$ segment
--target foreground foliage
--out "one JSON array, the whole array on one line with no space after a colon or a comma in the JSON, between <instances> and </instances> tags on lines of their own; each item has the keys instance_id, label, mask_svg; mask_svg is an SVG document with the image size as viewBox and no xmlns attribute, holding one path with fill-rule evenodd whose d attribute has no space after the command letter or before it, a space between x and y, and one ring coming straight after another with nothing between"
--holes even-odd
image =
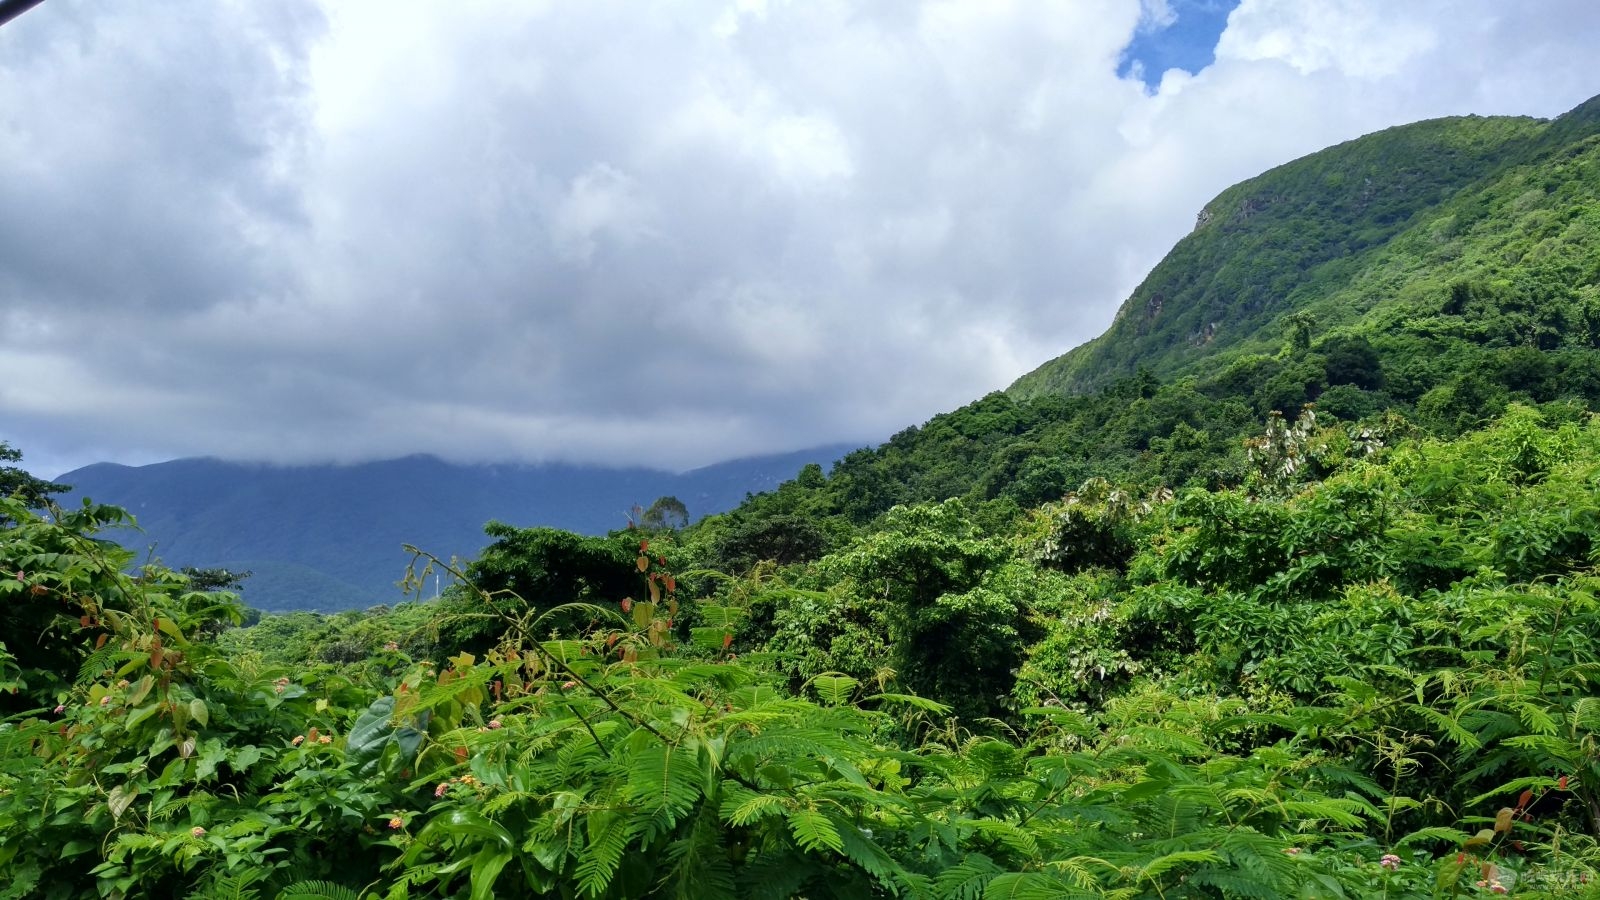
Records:
<instances>
[{"instance_id":1,"label":"foreground foliage","mask_svg":"<svg viewBox=\"0 0 1600 900\"><path fill-rule=\"evenodd\" d=\"M1099 481L1001 531L980 527L957 501L894 511L881 528L819 558L727 579L669 568L696 547L639 541L626 599L581 590L564 606L518 600L517 540L537 539L530 572L554 573L551 538L508 530L487 564L463 571L448 603L371 616L359 663L301 648L290 662L216 628L241 612L229 595L193 591L184 575L144 566L94 535L122 514L90 505L42 517L18 500L0 501L0 571L9 645L0 659L14 712L0 732L0 897L155 896L306 897L1381 897L1594 895L1600 816L1596 537L1600 530L1600 427L1517 408L1495 427L1452 442L1395 439L1302 421L1276 424L1249 448L1254 471L1239 488L1139 494ZM447 645L466 619L477 636L492 615L506 636L475 655Z\"/></svg>"}]
</instances>

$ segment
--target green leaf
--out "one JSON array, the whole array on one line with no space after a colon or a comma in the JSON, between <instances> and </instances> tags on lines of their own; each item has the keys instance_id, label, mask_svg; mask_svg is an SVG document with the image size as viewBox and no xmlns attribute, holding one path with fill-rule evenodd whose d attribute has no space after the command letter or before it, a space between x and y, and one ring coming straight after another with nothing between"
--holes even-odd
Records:
<instances>
[{"instance_id":1,"label":"green leaf","mask_svg":"<svg viewBox=\"0 0 1600 900\"><path fill-rule=\"evenodd\" d=\"M199 722L202 727L208 726L209 720L209 711L204 701L199 698L194 698L188 705L189 714L192 720Z\"/></svg>"},{"instance_id":2,"label":"green leaf","mask_svg":"<svg viewBox=\"0 0 1600 900\"><path fill-rule=\"evenodd\" d=\"M419 833L404 857L406 865L413 865L420 857L422 852L442 838L449 837L459 838L470 844L479 841L491 841L489 849L497 848L508 853L515 848L515 840L507 829L473 810L464 808L453 808L429 821Z\"/></svg>"},{"instance_id":3,"label":"green leaf","mask_svg":"<svg viewBox=\"0 0 1600 900\"><path fill-rule=\"evenodd\" d=\"M138 706L150 692L155 683L154 679L151 675L147 674L134 683L130 691L127 702L128 706Z\"/></svg>"},{"instance_id":4,"label":"green leaf","mask_svg":"<svg viewBox=\"0 0 1600 900\"><path fill-rule=\"evenodd\" d=\"M494 884L503 868L513 858L509 849L496 849L491 846L485 846L476 856L470 873L471 891L471 900L491 900L495 897Z\"/></svg>"},{"instance_id":5,"label":"green leaf","mask_svg":"<svg viewBox=\"0 0 1600 900\"><path fill-rule=\"evenodd\" d=\"M112 814L114 820L119 819L131 804L138 793L138 787L134 785L120 785L112 789L107 799L108 808Z\"/></svg>"},{"instance_id":6,"label":"green leaf","mask_svg":"<svg viewBox=\"0 0 1600 900\"><path fill-rule=\"evenodd\" d=\"M200 745L198 761L196 767L196 780L204 780L214 775L219 764L225 761L227 753L225 748L220 739L216 738L209 738Z\"/></svg>"},{"instance_id":7,"label":"green leaf","mask_svg":"<svg viewBox=\"0 0 1600 900\"><path fill-rule=\"evenodd\" d=\"M154 716L160 711L160 704L153 702L131 712L123 724L125 728L131 729Z\"/></svg>"},{"instance_id":8,"label":"green leaf","mask_svg":"<svg viewBox=\"0 0 1600 900\"><path fill-rule=\"evenodd\" d=\"M159 630L180 642L180 644L185 642L184 636L175 623L169 616L162 616L156 619L156 624Z\"/></svg>"}]
</instances>

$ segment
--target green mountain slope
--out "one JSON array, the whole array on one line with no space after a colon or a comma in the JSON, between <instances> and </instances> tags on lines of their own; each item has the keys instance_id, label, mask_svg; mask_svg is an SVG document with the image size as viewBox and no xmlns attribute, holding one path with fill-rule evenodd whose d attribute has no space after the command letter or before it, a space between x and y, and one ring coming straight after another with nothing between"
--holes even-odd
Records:
<instances>
[{"instance_id":1,"label":"green mountain slope","mask_svg":"<svg viewBox=\"0 0 1600 900\"><path fill-rule=\"evenodd\" d=\"M823 545L802 523L831 522L834 535L871 521L896 505L964 496L980 518L1005 519L1098 477L1145 488L1238 484L1249 467L1241 445L1274 411L1293 417L1308 402L1323 416L1450 436L1486 423L1513 402L1541 405L1560 422L1600 406L1600 109L1599 97L1555 120L1462 117L1395 128L1323 151L1231 188L1206 208L1210 215L1155 268L1105 335L1027 375L1013 386L841 459L830 474L789 483L706 525L724 547ZM743 548L723 560L733 567L749 556Z\"/></svg>"},{"instance_id":2,"label":"green mountain slope","mask_svg":"<svg viewBox=\"0 0 1600 900\"><path fill-rule=\"evenodd\" d=\"M1108 332L1020 378L1009 390L1016 397L1090 392L1143 367L1160 376L1199 371L1232 353L1275 350L1282 343L1280 317L1296 311L1311 310L1324 327L1350 323L1394 296L1397 242L1405 244L1403 254L1431 266L1440 262L1439 248L1462 250L1517 220L1504 201L1523 196L1509 191L1535 173L1538 180L1565 183L1567 173L1548 171L1595 133L1600 103L1591 101L1557 120L1469 117L1434 120L1385 130L1291 162L1226 190L1201 211L1194 232L1178 243L1124 304ZM1388 283L1372 283L1372 274L1391 276Z\"/></svg>"}]
</instances>

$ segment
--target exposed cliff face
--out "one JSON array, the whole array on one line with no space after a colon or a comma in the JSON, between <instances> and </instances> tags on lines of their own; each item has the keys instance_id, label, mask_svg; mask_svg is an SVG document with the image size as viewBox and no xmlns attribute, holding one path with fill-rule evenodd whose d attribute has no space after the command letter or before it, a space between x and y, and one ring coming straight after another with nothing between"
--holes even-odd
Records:
<instances>
[{"instance_id":1,"label":"exposed cliff face","mask_svg":"<svg viewBox=\"0 0 1600 900\"><path fill-rule=\"evenodd\" d=\"M1280 317L1299 310L1314 310L1323 328L1354 322L1384 298L1381 294L1350 297L1351 284L1380 260L1394 241L1421 227L1440 228L1441 211L1457 205L1518 167L1536 166L1600 136L1599 96L1557 119L1463 117L1428 121L1385 130L1291 162L1226 190L1199 211L1193 231L1180 241L1125 302L1106 333L1020 378L1007 392L1018 398L1091 392L1142 367L1162 377L1192 370L1220 354L1274 349L1282 344Z\"/></svg>"}]
</instances>

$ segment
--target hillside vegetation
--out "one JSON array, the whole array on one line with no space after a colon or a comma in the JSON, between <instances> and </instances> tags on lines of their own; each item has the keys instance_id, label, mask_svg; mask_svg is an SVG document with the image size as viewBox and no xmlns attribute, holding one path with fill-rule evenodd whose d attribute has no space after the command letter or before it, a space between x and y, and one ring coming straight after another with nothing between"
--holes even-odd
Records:
<instances>
[{"instance_id":1,"label":"hillside vegetation","mask_svg":"<svg viewBox=\"0 0 1600 900\"><path fill-rule=\"evenodd\" d=\"M1454 118L1395 128L1312 155L1230 189L1210 206L1215 216L1175 247L1128 302L1107 334L1024 377L1016 385L841 459L827 478L798 479L710 524L740 533L760 533L789 516L863 526L898 504L964 497L981 519L1002 521L1098 476L1140 488L1238 484L1246 469L1242 443L1274 411L1293 418L1304 404L1315 402L1320 414L1356 423L1398 414L1428 433L1449 436L1483 425L1513 402L1591 409L1600 397L1600 110L1599 97L1557 120Z\"/></svg>"},{"instance_id":2,"label":"hillside vegetation","mask_svg":"<svg viewBox=\"0 0 1600 900\"><path fill-rule=\"evenodd\" d=\"M1124 304L1109 332L1024 376L1009 391L1016 397L1089 392L1142 367L1162 377L1216 369L1246 352L1275 352L1273 328L1287 313L1308 312L1324 327L1359 326L1360 331L1385 331L1392 315L1424 299L1435 304L1441 279L1497 279L1519 268L1525 256L1561 251L1593 240L1595 182L1593 138L1600 132L1600 102L1591 101L1556 120L1466 117L1430 121L1392 128L1307 156L1228 189L1201 210L1195 232L1179 242Z\"/></svg>"},{"instance_id":3,"label":"hillside vegetation","mask_svg":"<svg viewBox=\"0 0 1600 900\"><path fill-rule=\"evenodd\" d=\"M125 576L126 552L88 539L117 513L91 507L49 523L10 500L0 573L9 634L49 633L48 645L17 644L6 657L16 714L0 734L0 858L13 878L0 896L553 897L1125 897L1450 896L1483 892L1552 897L1593 895L1600 831L1596 541L1600 536L1600 425L1550 421L1517 406L1498 424L1454 441L1361 439L1305 423L1263 435L1247 486L1142 497L1103 483L1031 513L1009 532L979 529L960 500L903 508L815 563L716 580L674 570L690 546L642 537L608 575L633 577L627 597L583 606L585 574L551 572L548 534L506 531L501 540L530 553L527 572L508 572L509 557L469 569L450 603L349 620L340 637L263 625L206 637L239 611L225 596L187 592L183 577L149 567ZM579 589L516 599L495 589L507 574ZM481 653L464 652L450 630L483 620L500 632Z\"/></svg>"},{"instance_id":4,"label":"hillside vegetation","mask_svg":"<svg viewBox=\"0 0 1600 900\"><path fill-rule=\"evenodd\" d=\"M927 898L931 900L1278 898L1600 897L1600 417L1600 127L1593 102L1559 121L1455 119L1398 129L1328 151L1239 186L1151 277L1187 300L1135 298L1108 336L1060 366L1061 379L994 394L686 528L657 519L602 536L491 523L484 551L459 566L418 549L404 582L429 600L359 613L266 616L248 628L239 599L104 540L127 516L112 506L55 507L36 489L0 501L0 641L0 897L426 898ZM1188 306L1219 322L1207 341L1188 343ZM1364 195L1342 186L1377 167L1396 175ZM1273 200L1238 222L1219 211L1268 194Z\"/></svg>"}]
</instances>

